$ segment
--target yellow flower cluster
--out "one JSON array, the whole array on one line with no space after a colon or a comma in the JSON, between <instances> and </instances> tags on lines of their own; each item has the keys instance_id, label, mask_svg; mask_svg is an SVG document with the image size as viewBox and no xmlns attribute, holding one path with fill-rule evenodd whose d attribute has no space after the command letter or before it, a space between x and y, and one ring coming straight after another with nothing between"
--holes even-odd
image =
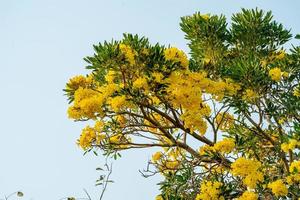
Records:
<instances>
[{"instance_id":1,"label":"yellow flower cluster","mask_svg":"<svg viewBox=\"0 0 300 200\"><path fill-rule=\"evenodd\" d=\"M299 173L300 171L300 161L293 161L291 164L289 169L290 173Z\"/></svg>"},{"instance_id":2,"label":"yellow flower cluster","mask_svg":"<svg viewBox=\"0 0 300 200\"><path fill-rule=\"evenodd\" d=\"M135 61L136 52L128 45L124 44L121 43L119 46L120 51L124 54L127 61L131 66L135 65L136 62Z\"/></svg>"},{"instance_id":3,"label":"yellow flower cluster","mask_svg":"<svg viewBox=\"0 0 300 200\"><path fill-rule=\"evenodd\" d=\"M113 146L113 148L121 150L121 149L125 149L129 147L130 145L129 143L131 142L131 138L127 135L121 134L123 133L117 132L119 133L116 133L112 135L108 138L109 143Z\"/></svg>"},{"instance_id":4,"label":"yellow flower cluster","mask_svg":"<svg viewBox=\"0 0 300 200\"><path fill-rule=\"evenodd\" d=\"M209 154L209 153L214 151L213 146L205 145L201 146L199 149L199 153L200 155L204 155Z\"/></svg>"},{"instance_id":5,"label":"yellow flower cluster","mask_svg":"<svg viewBox=\"0 0 300 200\"><path fill-rule=\"evenodd\" d=\"M202 91L204 88L209 86L209 81L205 78L206 74L207 73L201 72L197 73L193 73L181 71L178 72L173 72L167 80L165 81L168 85L167 91L170 95L170 97L169 98L175 108L179 108L181 106L185 109L196 108L200 107L199 106L202 102Z\"/></svg>"},{"instance_id":6,"label":"yellow flower cluster","mask_svg":"<svg viewBox=\"0 0 300 200\"><path fill-rule=\"evenodd\" d=\"M191 132L197 131L202 135L204 135L206 133L207 127L207 123L204 121L203 116L201 113L194 112L190 111L186 111L185 113L180 116L180 118L184 123L184 127L190 129Z\"/></svg>"},{"instance_id":7,"label":"yellow flower cluster","mask_svg":"<svg viewBox=\"0 0 300 200\"><path fill-rule=\"evenodd\" d=\"M174 107L175 108L182 108L184 112L181 116L180 119L184 121L184 125L192 131L199 131L201 135L205 134L207 127L206 121L204 119L205 116L209 116L211 112L210 107L204 103L202 97L204 92L211 94L220 101L223 98L225 94L234 95L240 89L239 85L232 82L231 80L227 79L224 81L214 81L206 77L208 75L204 72L177 71L172 73L165 81L168 86L166 91L169 95L169 100ZM225 115L229 117L224 121L232 122L232 118L228 115ZM227 123L228 126L231 123Z\"/></svg>"},{"instance_id":8,"label":"yellow flower cluster","mask_svg":"<svg viewBox=\"0 0 300 200\"><path fill-rule=\"evenodd\" d=\"M87 118L94 119L97 115L102 113L102 106L104 102L104 99L102 94L92 89L79 87L80 88L75 91L74 98L74 105L69 107L68 112L69 118L78 119L83 118Z\"/></svg>"},{"instance_id":9,"label":"yellow flower cluster","mask_svg":"<svg viewBox=\"0 0 300 200\"><path fill-rule=\"evenodd\" d=\"M271 189L273 194L278 197L279 196L284 196L288 194L288 189L282 180L278 179L280 180L277 180L268 184L268 188L270 188Z\"/></svg>"},{"instance_id":10,"label":"yellow flower cluster","mask_svg":"<svg viewBox=\"0 0 300 200\"><path fill-rule=\"evenodd\" d=\"M93 82L93 77L91 75L86 77L82 75L78 75L80 76L76 76L70 79L68 83L66 85L66 89L74 90L74 91L80 88L80 87L82 88L86 88L90 86Z\"/></svg>"},{"instance_id":11,"label":"yellow flower cluster","mask_svg":"<svg viewBox=\"0 0 300 200\"><path fill-rule=\"evenodd\" d=\"M226 138L221 141L220 141L215 144L214 143L213 149L217 152L224 153L228 153L232 152L235 147L235 141L234 139Z\"/></svg>"},{"instance_id":12,"label":"yellow flower cluster","mask_svg":"<svg viewBox=\"0 0 300 200\"><path fill-rule=\"evenodd\" d=\"M205 155L211 153L219 153L223 154L225 153L229 153L233 151L235 147L235 141L234 139L226 138L218 142L216 142L213 146L205 145L204 145L199 148L199 154L201 155Z\"/></svg>"},{"instance_id":13,"label":"yellow flower cluster","mask_svg":"<svg viewBox=\"0 0 300 200\"><path fill-rule=\"evenodd\" d=\"M272 69L269 71L269 76L270 76L272 80L277 81L277 82L281 80L282 74L282 72L280 68L276 67Z\"/></svg>"},{"instance_id":14,"label":"yellow flower cluster","mask_svg":"<svg viewBox=\"0 0 300 200\"><path fill-rule=\"evenodd\" d=\"M116 77L116 72L112 70L109 70L105 77L105 79L109 84L114 83L114 81Z\"/></svg>"},{"instance_id":15,"label":"yellow flower cluster","mask_svg":"<svg viewBox=\"0 0 300 200\"><path fill-rule=\"evenodd\" d=\"M90 147L91 147L92 143L95 141L96 137L96 133L94 129L88 126L86 127L82 130L82 131L81 135L78 141L78 145L83 149L85 150Z\"/></svg>"},{"instance_id":16,"label":"yellow flower cluster","mask_svg":"<svg viewBox=\"0 0 300 200\"><path fill-rule=\"evenodd\" d=\"M300 144L297 140L293 139L290 139L288 143L285 143L281 144L281 149L286 153L290 152L289 151L289 150L293 151L296 147L296 146Z\"/></svg>"},{"instance_id":17,"label":"yellow flower cluster","mask_svg":"<svg viewBox=\"0 0 300 200\"><path fill-rule=\"evenodd\" d=\"M96 121L94 127L92 127L88 126L83 129L79 139L78 139L77 143L81 148L85 150L89 148L90 148L93 143L98 144L105 138L105 135L102 131L104 124L104 123L100 121Z\"/></svg>"},{"instance_id":18,"label":"yellow flower cluster","mask_svg":"<svg viewBox=\"0 0 300 200\"><path fill-rule=\"evenodd\" d=\"M142 89L146 90L148 89L148 85L147 80L145 77L140 77L136 79L133 83L133 88L136 89Z\"/></svg>"},{"instance_id":19,"label":"yellow flower cluster","mask_svg":"<svg viewBox=\"0 0 300 200\"><path fill-rule=\"evenodd\" d=\"M232 81L234 80L228 78L227 79L219 81L215 81L211 82L210 87L206 89L206 92L213 95L215 98L215 100L220 101L224 98L225 95L233 96L233 95L237 94L237 90L238 92L241 88L239 84Z\"/></svg>"},{"instance_id":20,"label":"yellow flower cluster","mask_svg":"<svg viewBox=\"0 0 300 200\"><path fill-rule=\"evenodd\" d=\"M153 164L155 164L162 174L163 175L165 175L173 172L178 169L181 163L182 159L184 159L186 154L184 150L178 147L174 148L163 148L165 152L164 153L159 151L153 154L151 160Z\"/></svg>"},{"instance_id":21,"label":"yellow flower cluster","mask_svg":"<svg viewBox=\"0 0 300 200\"><path fill-rule=\"evenodd\" d=\"M263 174L259 171L258 171L261 166L261 164L259 161L255 160L247 159L243 157L239 157L231 166L232 170L232 174L235 176L240 176L245 179L243 179L243 183L247 186L254 189L259 181L263 181Z\"/></svg>"},{"instance_id":22,"label":"yellow flower cluster","mask_svg":"<svg viewBox=\"0 0 300 200\"><path fill-rule=\"evenodd\" d=\"M168 148L170 149L165 149L166 153L166 158L161 162L164 169L165 167L168 170L174 170L178 168L180 164L182 159L185 157L185 153L183 149L179 148Z\"/></svg>"},{"instance_id":23,"label":"yellow flower cluster","mask_svg":"<svg viewBox=\"0 0 300 200\"><path fill-rule=\"evenodd\" d=\"M183 51L178 49L179 48L174 47L170 47L170 48L165 49L164 54L166 60L175 62L179 62L183 68L187 69L187 68L189 64L189 63L188 59L186 55Z\"/></svg>"},{"instance_id":24,"label":"yellow flower cluster","mask_svg":"<svg viewBox=\"0 0 300 200\"><path fill-rule=\"evenodd\" d=\"M126 98L126 96L124 95L120 95L122 96L117 96L109 98L108 98L107 102L110 106L113 111L115 112L119 112L122 108L126 107L126 105L128 105Z\"/></svg>"},{"instance_id":25,"label":"yellow flower cluster","mask_svg":"<svg viewBox=\"0 0 300 200\"><path fill-rule=\"evenodd\" d=\"M216 182L209 181L205 181L201 184L200 189L200 193L196 195L196 200L224 200L224 198L225 197L221 196L221 189L222 183L215 181Z\"/></svg>"},{"instance_id":26,"label":"yellow flower cluster","mask_svg":"<svg viewBox=\"0 0 300 200\"><path fill-rule=\"evenodd\" d=\"M295 183L299 183L300 181L300 161L293 161L290 166L289 169L290 175L286 177L286 182L291 185L291 184Z\"/></svg>"},{"instance_id":27,"label":"yellow flower cluster","mask_svg":"<svg viewBox=\"0 0 300 200\"><path fill-rule=\"evenodd\" d=\"M255 193L250 191L246 191L236 200L257 200L258 199L258 195Z\"/></svg>"}]
</instances>

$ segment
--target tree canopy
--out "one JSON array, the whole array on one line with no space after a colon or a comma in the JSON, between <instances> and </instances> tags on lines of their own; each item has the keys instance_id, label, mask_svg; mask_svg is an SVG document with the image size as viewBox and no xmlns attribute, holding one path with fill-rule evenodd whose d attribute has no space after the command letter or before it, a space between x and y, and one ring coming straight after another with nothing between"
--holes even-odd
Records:
<instances>
[{"instance_id":1,"label":"tree canopy","mask_svg":"<svg viewBox=\"0 0 300 200\"><path fill-rule=\"evenodd\" d=\"M267 12L257 9L242 9L241 12L233 15L229 26L224 16L196 13L190 16L182 17L180 25L188 42L190 56L181 50L175 47L149 43L148 39L137 35L125 34L122 40L105 42L94 46L95 54L84 59L88 64L89 74L72 77L66 85L65 91L70 104L67 116L76 121L92 121L93 125L84 127L77 144L86 152L101 150L105 156L118 157L123 150L156 147L160 149L153 156L149 163L153 170L148 170L150 174L160 173L165 178L160 184L162 193L155 199L160 200L207 200L230 199L246 200L265 199L298 199L300 195L300 160L299 156L300 142L300 47L288 43L293 37L290 31L274 20L271 12Z\"/></svg>"}]
</instances>

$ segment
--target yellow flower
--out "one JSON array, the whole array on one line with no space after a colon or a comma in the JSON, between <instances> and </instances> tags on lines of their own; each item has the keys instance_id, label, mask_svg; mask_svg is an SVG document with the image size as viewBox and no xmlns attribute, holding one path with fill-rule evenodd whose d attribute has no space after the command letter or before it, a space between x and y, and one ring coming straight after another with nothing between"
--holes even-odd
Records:
<instances>
[{"instance_id":1,"label":"yellow flower","mask_svg":"<svg viewBox=\"0 0 300 200\"><path fill-rule=\"evenodd\" d=\"M210 15L209 14L208 14L201 15L202 18L207 21L208 19L209 21Z\"/></svg>"},{"instance_id":2,"label":"yellow flower","mask_svg":"<svg viewBox=\"0 0 300 200\"><path fill-rule=\"evenodd\" d=\"M109 138L110 143L115 144L119 144L121 142L122 134L120 133L115 135L114 135Z\"/></svg>"},{"instance_id":3,"label":"yellow flower","mask_svg":"<svg viewBox=\"0 0 300 200\"><path fill-rule=\"evenodd\" d=\"M118 112L124 107L125 107L126 103L126 96L124 95L120 96L118 96L110 98L109 98L107 102L110 106L113 111Z\"/></svg>"},{"instance_id":4,"label":"yellow flower","mask_svg":"<svg viewBox=\"0 0 300 200\"><path fill-rule=\"evenodd\" d=\"M209 181L205 181L201 184L200 189L200 193L196 195L196 200L224 200L224 198L225 197L221 196L221 191L220 189L222 185L222 183L216 181L216 182Z\"/></svg>"},{"instance_id":5,"label":"yellow flower","mask_svg":"<svg viewBox=\"0 0 300 200\"><path fill-rule=\"evenodd\" d=\"M289 151L289 144L287 143L282 143L281 146L281 150L286 153L290 152Z\"/></svg>"},{"instance_id":6,"label":"yellow flower","mask_svg":"<svg viewBox=\"0 0 300 200\"><path fill-rule=\"evenodd\" d=\"M114 80L116 76L116 72L111 70L106 74L105 79L109 84L114 82Z\"/></svg>"},{"instance_id":7,"label":"yellow flower","mask_svg":"<svg viewBox=\"0 0 300 200\"><path fill-rule=\"evenodd\" d=\"M282 77L281 70L281 69L277 67L275 68L274 68L269 71L269 76L270 76L272 80L277 81L277 82L281 80L281 75Z\"/></svg>"},{"instance_id":8,"label":"yellow flower","mask_svg":"<svg viewBox=\"0 0 300 200\"><path fill-rule=\"evenodd\" d=\"M89 148L96 139L96 133L94 129L89 126L85 127L82 131L81 135L77 142L80 147L85 150Z\"/></svg>"},{"instance_id":9,"label":"yellow flower","mask_svg":"<svg viewBox=\"0 0 300 200\"><path fill-rule=\"evenodd\" d=\"M189 62L186 55L183 51L178 49L179 48L173 47L169 47L171 48L167 48L164 52L164 55L166 60L175 62L179 62L183 68L187 69Z\"/></svg>"},{"instance_id":10,"label":"yellow flower","mask_svg":"<svg viewBox=\"0 0 300 200\"><path fill-rule=\"evenodd\" d=\"M103 128L104 124L104 122L102 121L97 120L95 123L94 128L96 131L101 132Z\"/></svg>"},{"instance_id":11,"label":"yellow flower","mask_svg":"<svg viewBox=\"0 0 300 200\"><path fill-rule=\"evenodd\" d=\"M205 146L201 146L199 149L199 154L202 155L208 154L209 152L214 151L214 148L213 147L208 145L203 145Z\"/></svg>"},{"instance_id":12,"label":"yellow flower","mask_svg":"<svg viewBox=\"0 0 300 200\"><path fill-rule=\"evenodd\" d=\"M86 118L95 119L97 115L102 113L102 106L105 100L102 94L94 90L80 87L80 88L75 91L74 98L74 105L70 107L69 106L68 113L69 117L75 119Z\"/></svg>"},{"instance_id":13,"label":"yellow flower","mask_svg":"<svg viewBox=\"0 0 300 200\"><path fill-rule=\"evenodd\" d=\"M207 128L207 124L204 120L202 115L197 112L190 112L186 111L185 113L180 116L180 118L183 122L184 120L184 126L185 128L189 128L191 132L198 131L199 131L199 134L204 135L206 132Z\"/></svg>"},{"instance_id":14,"label":"yellow flower","mask_svg":"<svg viewBox=\"0 0 300 200\"><path fill-rule=\"evenodd\" d=\"M246 191L236 200L257 200L258 199L258 195L255 193L250 191Z\"/></svg>"},{"instance_id":15,"label":"yellow flower","mask_svg":"<svg viewBox=\"0 0 300 200\"><path fill-rule=\"evenodd\" d=\"M258 182L262 182L263 180L263 174L260 172L253 172L255 173L251 173L246 176L245 177L243 181L244 184L250 188L256 188L256 186Z\"/></svg>"},{"instance_id":16,"label":"yellow flower","mask_svg":"<svg viewBox=\"0 0 300 200\"><path fill-rule=\"evenodd\" d=\"M243 157L239 157L231 166L233 175L239 175L243 177L247 176L250 173L256 172L261 166L261 163L259 161L255 160L247 159Z\"/></svg>"},{"instance_id":17,"label":"yellow flower","mask_svg":"<svg viewBox=\"0 0 300 200\"><path fill-rule=\"evenodd\" d=\"M161 195L157 195L159 196L156 196L155 200L163 200L163 197Z\"/></svg>"},{"instance_id":18,"label":"yellow flower","mask_svg":"<svg viewBox=\"0 0 300 200\"><path fill-rule=\"evenodd\" d=\"M283 181L279 179L280 180L277 180L273 182L268 184L268 188L270 188L271 189L273 194L275 194L276 197L281 196L286 196L288 194L288 190L286 186L283 182Z\"/></svg>"},{"instance_id":19,"label":"yellow flower","mask_svg":"<svg viewBox=\"0 0 300 200\"><path fill-rule=\"evenodd\" d=\"M153 162L158 162L156 161L160 160L163 155L162 152L155 152L157 153L153 154L152 159Z\"/></svg>"},{"instance_id":20,"label":"yellow flower","mask_svg":"<svg viewBox=\"0 0 300 200\"><path fill-rule=\"evenodd\" d=\"M290 152L289 151L289 150L293 151L296 147L298 145L298 141L294 139L290 139L288 143L285 143L281 144L281 149L286 153Z\"/></svg>"},{"instance_id":21,"label":"yellow flower","mask_svg":"<svg viewBox=\"0 0 300 200\"><path fill-rule=\"evenodd\" d=\"M159 83L161 83L163 78L164 77L162 73L157 72L153 72L155 73L152 73L152 77L153 76L155 81Z\"/></svg>"},{"instance_id":22,"label":"yellow flower","mask_svg":"<svg viewBox=\"0 0 300 200\"><path fill-rule=\"evenodd\" d=\"M144 77L140 77L134 81L133 84L133 88L137 89L141 89L142 88L146 90L147 88L148 90L148 86L147 79Z\"/></svg>"},{"instance_id":23,"label":"yellow flower","mask_svg":"<svg viewBox=\"0 0 300 200\"><path fill-rule=\"evenodd\" d=\"M235 141L233 139L225 138L225 139L216 143L213 147L215 151L223 153L230 153L235 147Z\"/></svg>"},{"instance_id":24,"label":"yellow flower","mask_svg":"<svg viewBox=\"0 0 300 200\"><path fill-rule=\"evenodd\" d=\"M289 169L290 173L297 173L297 175L300 171L300 161L293 161L291 164Z\"/></svg>"},{"instance_id":25,"label":"yellow flower","mask_svg":"<svg viewBox=\"0 0 300 200\"><path fill-rule=\"evenodd\" d=\"M80 76L76 76L70 79L68 83L66 85L66 89L70 89L75 91L76 90L81 87L81 88L85 88L91 85L93 81L93 79L91 75L87 77L86 77L82 75L78 75Z\"/></svg>"},{"instance_id":26,"label":"yellow flower","mask_svg":"<svg viewBox=\"0 0 300 200\"><path fill-rule=\"evenodd\" d=\"M177 160L173 161L169 161L169 160L165 162L165 165L167 169L172 169L172 170L176 169L179 165L180 164Z\"/></svg>"},{"instance_id":27,"label":"yellow flower","mask_svg":"<svg viewBox=\"0 0 300 200\"><path fill-rule=\"evenodd\" d=\"M257 183L263 181L263 175L262 173L258 171L261 166L261 164L260 162L256 160L252 160L244 158L245 157L241 157L237 159L231 166L232 171L231 171L234 176L242 176L240 177L244 178L243 183L246 185L251 188L255 188Z\"/></svg>"},{"instance_id":28,"label":"yellow flower","mask_svg":"<svg viewBox=\"0 0 300 200\"><path fill-rule=\"evenodd\" d=\"M121 52L125 55L126 60L128 61L131 66L135 65L135 58L136 52L128 45L124 44L120 43L122 44L119 44L119 48Z\"/></svg>"}]
</instances>

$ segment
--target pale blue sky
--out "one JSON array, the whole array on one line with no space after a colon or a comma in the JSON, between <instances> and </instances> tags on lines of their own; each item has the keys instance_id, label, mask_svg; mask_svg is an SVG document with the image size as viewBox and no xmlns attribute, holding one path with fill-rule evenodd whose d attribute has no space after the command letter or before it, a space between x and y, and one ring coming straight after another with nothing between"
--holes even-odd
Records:
<instances>
[{"instance_id":1,"label":"pale blue sky","mask_svg":"<svg viewBox=\"0 0 300 200\"><path fill-rule=\"evenodd\" d=\"M300 1L292 0L279 1L275 0L145 0L6 0L0 0L0 89L1 93L0 104L1 108L0 121L1 126L0 135L0 197L16 190L22 190L25 194L24 199L45 200L57 200L66 196L84 196L83 188L87 189L93 197L97 196L97 188L93 186L98 174L94 169L103 163L103 158L90 155L82 157L82 151L74 144L84 124L72 122L66 118L67 103L62 91L67 80L73 75L87 73L84 68L85 64L82 58L93 53L92 44L108 40L120 38L123 32L136 33L149 37L150 41L174 45L187 50L185 41L179 27L180 17L198 11L216 14L224 13L227 17L236 12L242 7L249 8L257 7L273 11L276 19L281 22L294 33L300 33ZM159 193L156 184L161 177L145 179L137 171L146 167L146 163L151 155L151 151L130 151L124 154L121 159L114 163L114 170L112 178L117 182L109 186L104 200L151 200Z\"/></svg>"}]
</instances>

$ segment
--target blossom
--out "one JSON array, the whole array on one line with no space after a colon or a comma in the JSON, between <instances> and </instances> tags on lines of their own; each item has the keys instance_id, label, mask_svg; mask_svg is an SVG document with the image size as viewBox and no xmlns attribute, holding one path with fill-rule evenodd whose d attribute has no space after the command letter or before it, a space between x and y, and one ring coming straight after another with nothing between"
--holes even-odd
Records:
<instances>
[{"instance_id":1,"label":"blossom","mask_svg":"<svg viewBox=\"0 0 300 200\"><path fill-rule=\"evenodd\" d=\"M299 173L300 171L300 161L293 161L290 166L289 169L290 173Z\"/></svg>"},{"instance_id":2,"label":"blossom","mask_svg":"<svg viewBox=\"0 0 300 200\"><path fill-rule=\"evenodd\" d=\"M205 181L201 184L200 189L200 193L196 195L196 200L224 200L224 198L225 197L221 196L221 186L224 185L220 182L214 181L216 182L209 181Z\"/></svg>"},{"instance_id":3,"label":"blossom","mask_svg":"<svg viewBox=\"0 0 300 200\"><path fill-rule=\"evenodd\" d=\"M109 98L107 102L110 106L113 111L118 112L125 106L127 102L126 100L126 96L124 95L120 96L117 96Z\"/></svg>"},{"instance_id":4,"label":"blossom","mask_svg":"<svg viewBox=\"0 0 300 200\"><path fill-rule=\"evenodd\" d=\"M93 77L91 75L87 77L82 75L77 75L79 76L76 76L70 79L68 83L66 85L66 89L70 89L75 91L76 90L81 87L81 88L85 88L91 85L93 81Z\"/></svg>"},{"instance_id":5,"label":"blossom","mask_svg":"<svg viewBox=\"0 0 300 200\"><path fill-rule=\"evenodd\" d=\"M275 196L279 197L277 196L284 196L288 194L288 189L285 184L284 184L282 180L278 179L280 180L277 180L268 184L268 188L270 188L275 195Z\"/></svg>"},{"instance_id":6,"label":"blossom","mask_svg":"<svg viewBox=\"0 0 300 200\"><path fill-rule=\"evenodd\" d=\"M243 157L240 157L231 165L232 173L235 176L240 176L244 178L243 181L244 184L251 188L255 188L258 182L263 180L263 175L262 173L258 171L261 166L261 164L259 161L255 160L247 159Z\"/></svg>"},{"instance_id":7,"label":"blossom","mask_svg":"<svg viewBox=\"0 0 300 200\"><path fill-rule=\"evenodd\" d=\"M169 61L178 62L180 63L182 67L186 69L188 66L189 62L186 55L183 51L178 49L179 48L173 47L169 47L171 48L167 48L164 52L165 59Z\"/></svg>"},{"instance_id":8,"label":"blossom","mask_svg":"<svg viewBox=\"0 0 300 200\"><path fill-rule=\"evenodd\" d=\"M133 88L137 89L141 89L141 88L145 89L149 88L148 87L147 79L144 77L140 77L134 81L133 84Z\"/></svg>"},{"instance_id":9,"label":"blossom","mask_svg":"<svg viewBox=\"0 0 300 200\"><path fill-rule=\"evenodd\" d=\"M131 66L135 65L135 58L136 52L128 45L122 43L118 45L120 46L119 47L120 51L124 54L126 59Z\"/></svg>"},{"instance_id":10,"label":"blossom","mask_svg":"<svg viewBox=\"0 0 300 200\"><path fill-rule=\"evenodd\" d=\"M249 173L253 173L257 171L260 168L261 164L259 161L255 160L247 159L243 157L239 157L231 166L233 175L239 175L243 177L247 176Z\"/></svg>"},{"instance_id":11,"label":"blossom","mask_svg":"<svg viewBox=\"0 0 300 200\"><path fill-rule=\"evenodd\" d=\"M153 154L152 159L153 162L158 162L156 161L160 160L163 155L162 152L155 152L157 153Z\"/></svg>"},{"instance_id":12,"label":"blossom","mask_svg":"<svg viewBox=\"0 0 300 200\"><path fill-rule=\"evenodd\" d=\"M159 196L156 196L155 200L163 200L163 197L161 195L157 195Z\"/></svg>"},{"instance_id":13,"label":"blossom","mask_svg":"<svg viewBox=\"0 0 300 200\"><path fill-rule=\"evenodd\" d=\"M225 153L230 153L235 147L235 140L228 138L223 139L225 140L220 141L215 144L214 143L213 149L218 152Z\"/></svg>"},{"instance_id":14,"label":"blossom","mask_svg":"<svg viewBox=\"0 0 300 200\"><path fill-rule=\"evenodd\" d=\"M281 69L277 67L274 68L269 71L269 76L270 76L272 80L277 81L277 82L280 81L282 76Z\"/></svg>"},{"instance_id":15,"label":"blossom","mask_svg":"<svg viewBox=\"0 0 300 200\"><path fill-rule=\"evenodd\" d=\"M298 144L298 141L294 139L290 139L288 143L285 143L281 144L281 149L286 153L290 152L288 151L291 150L291 151L295 149Z\"/></svg>"},{"instance_id":16,"label":"blossom","mask_svg":"<svg viewBox=\"0 0 300 200\"><path fill-rule=\"evenodd\" d=\"M88 126L83 129L79 139L78 138L78 142L77 142L80 147L85 150L90 147L91 147L92 143L92 142L96 140L96 133L94 129L89 126Z\"/></svg>"},{"instance_id":17,"label":"blossom","mask_svg":"<svg viewBox=\"0 0 300 200\"><path fill-rule=\"evenodd\" d=\"M102 95L98 92L94 90L87 88L83 88L81 87L75 91L74 98L74 105L69 108L68 110L68 114L70 118L76 119L85 118L83 117L95 119L97 115L102 113L102 106L105 100Z\"/></svg>"},{"instance_id":18,"label":"blossom","mask_svg":"<svg viewBox=\"0 0 300 200\"><path fill-rule=\"evenodd\" d=\"M258 199L258 195L255 193L250 191L246 191L236 200L257 200Z\"/></svg>"}]
</instances>

